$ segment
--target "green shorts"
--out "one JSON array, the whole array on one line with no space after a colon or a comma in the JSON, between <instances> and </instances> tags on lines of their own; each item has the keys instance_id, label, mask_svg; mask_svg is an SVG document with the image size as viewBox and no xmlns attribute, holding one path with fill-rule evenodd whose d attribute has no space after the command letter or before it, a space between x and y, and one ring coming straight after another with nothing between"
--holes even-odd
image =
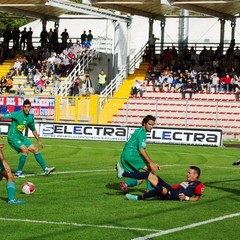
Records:
<instances>
[{"instance_id":1,"label":"green shorts","mask_svg":"<svg viewBox=\"0 0 240 240\"><path fill-rule=\"evenodd\" d=\"M19 138L8 138L8 142L11 147L17 152L20 153L21 151L20 152L20 147L24 145L28 148L31 144L32 146L32 142L27 138L28 137L22 136Z\"/></svg>"},{"instance_id":2,"label":"green shorts","mask_svg":"<svg viewBox=\"0 0 240 240\"><path fill-rule=\"evenodd\" d=\"M138 171L144 169L144 168L147 164L144 159L140 155L136 156L131 156L128 154L124 152L123 152L120 159L122 166L123 167L125 171L131 172Z\"/></svg>"}]
</instances>

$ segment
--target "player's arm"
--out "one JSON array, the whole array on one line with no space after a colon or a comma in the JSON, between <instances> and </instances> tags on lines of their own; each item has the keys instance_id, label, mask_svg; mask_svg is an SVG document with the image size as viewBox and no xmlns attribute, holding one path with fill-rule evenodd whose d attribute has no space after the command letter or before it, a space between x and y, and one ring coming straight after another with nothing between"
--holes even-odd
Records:
<instances>
[{"instance_id":1,"label":"player's arm","mask_svg":"<svg viewBox=\"0 0 240 240\"><path fill-rule=\"evenodd\" d=\"M160 169L160 166L152 161L151 159L144 148L140 148L139 151L140 153L148 163L149 166L153 172L155 172Z\"/></svg>"},{"instance_id":2,"label":"player's arm","mask_svg":"<svg viewBox=\"0 0 240 240\"><path fill-rule=\"evenodd\" d=\"M179 195L179 200L182 201L198 201L200 199L200 195L196 195L191 197L186 196L186 195L182 193L180 194Z\"/></svg>"},{"instance_id":3,"label":"player's arm","mask_svg":"<svg viewBox=\"0 0 240 240\"><path fill-rule=\"evenodd\" d=\"M4 167L7 174L11 173L11 171L10 167L7 162L2 151L3 146L4 148L4 143L0 143L0 159Z\"/></svg>"},{"instance_id":4,"label":"player's arm","mask_svg":"<svg viewBox=\"0 0 240 240\"><path fill-rule=\"evenodd\" d=\"M40 147L43 148L43 144L40 139L40 138L36 130L33 130L32 132Z\"/></svg>"}]
</instances>

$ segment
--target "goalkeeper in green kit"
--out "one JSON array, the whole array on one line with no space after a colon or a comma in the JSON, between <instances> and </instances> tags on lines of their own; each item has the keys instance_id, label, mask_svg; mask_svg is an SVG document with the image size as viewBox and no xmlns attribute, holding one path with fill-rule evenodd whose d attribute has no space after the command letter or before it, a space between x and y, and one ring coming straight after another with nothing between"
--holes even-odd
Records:
<instances>
[{"instance_id":1,"label":"goalkeeper in green kit","mask_svg":"<svg viewBox=\"0 0 240 240\"><path fill-rule=\"evenodd\" d=\"M23 110L4 115L0 115L0 119L12 119L12 121L8 133L8 142L11 147L16 151L21 154L19 161L18 168L16 172L15 171L15 176L20 177L26 177L23 173L23 168L27 158L29 152L33 153L36 160L42 168L45 175L48 175L56 169L53 167L47 167L45 162L41 154L36 146L25 136L23 134L24 129L27 127L31 130L38 143L41 148L43 148L43 144L40 139L35 127L34 115L30 113L31 107L31 103L27 98L23 103Z\"/></svg>"}]
</instances>

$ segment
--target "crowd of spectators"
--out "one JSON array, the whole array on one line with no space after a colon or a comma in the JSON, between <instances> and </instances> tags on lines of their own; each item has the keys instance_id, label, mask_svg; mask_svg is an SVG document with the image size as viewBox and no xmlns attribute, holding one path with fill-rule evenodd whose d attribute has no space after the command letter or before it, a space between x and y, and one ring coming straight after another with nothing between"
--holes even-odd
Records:
<instances>
[{"instance_id":1,"label":"crowd of spectators","mask_svg":"<svg viewBox=\"0 0 240 240\"><path fill-rule=\"evenodd\" d=\"M151 52L151 48L147 47L143 55L143 60L149 62L147 75L146 78L148 84L151 83L153 87L153 91L157 90L162 91L183 92L186 87L185 85L191 82L192 89L192 93L200 92L211 93L225 92L226 93L237 93L240 88L240 70L239 66L240 62L240 48L234 44L231 44L224 55L219 47L214 51L212 47L208 49L204 46L200 53L198 55L193 46L189 49L187 45L180 53L174 46L172 48L168 47L159 55L153 54Z\"/></svg>"},{"instance_id":2,"label":"crowd of spectators","mask_svg":"<svg viewBox=\"0 0 240 240\"><path fill-rule=\"evenodd\" d=\"M15 76L26 76L26 81L23 85L23 87L27 87L34 88L35 93L41 93L49 83L51 78L53 88L52 93L59 87L61 77L67 77L69 74L79 61L87 59L91 55L94 50L91 48L93 37L91 30L89 30L88 35L85 30L79 37L79 39L74 43L72 42L66 29L60 34L61 38L60 42L57 29L50 29L48 32L44 27L40 35L40 45L36 48L33 47L32 36L33 33L31 28L20 31L18 27L16 27L11 31L10 27L3 32L3 41L0 50L0 58L11 58L17 54L22 56L17 58L12 67L6 76L1 76L6 79L5 81L1 80L1 92L5 91L9 91L6 84L9 77L13 78ZM12 48L10 48L10 41L13 41ZM10 51L12 55L10 56Z\"/></svg>"}]
</instances>

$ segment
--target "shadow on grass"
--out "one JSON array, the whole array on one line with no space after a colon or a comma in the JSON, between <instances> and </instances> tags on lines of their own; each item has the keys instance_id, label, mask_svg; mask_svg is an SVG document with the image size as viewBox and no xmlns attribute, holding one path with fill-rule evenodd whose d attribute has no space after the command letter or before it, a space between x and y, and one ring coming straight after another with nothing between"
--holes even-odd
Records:
<instances>
[{"instance_id":1,"label":"shadow on grass","mask_svg":"<svg viewBox=\"0 0 240 240\"><path fill-rule=\"evenodd\" d=\"M233 179L229 180L224 180L218 181L206 182L203 184L207 187L217 189L227 192L232 193L238 195L240 195L240 189L236 189L232 188L233 187L229 184L227 183L236 182L240 182L240 179ZM225 186L224 186L221 184L225 183Z\"/></svg>"}]
</instances>

